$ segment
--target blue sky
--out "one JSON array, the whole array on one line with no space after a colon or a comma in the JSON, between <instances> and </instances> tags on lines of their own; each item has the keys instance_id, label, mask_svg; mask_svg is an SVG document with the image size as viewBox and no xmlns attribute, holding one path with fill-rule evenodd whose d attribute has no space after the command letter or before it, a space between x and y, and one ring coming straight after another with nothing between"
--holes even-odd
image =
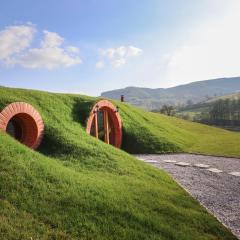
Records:
<instances>
[{"instance_id":1,"label":"blue sky","mask_svg":"<svg viewBox=\"0 0 240 240\"><path fill-rule=\"evenodd\" d=\"M0 85L15 87L38 89L59 92L83 93L89 95L98 95L103 91L130 86L137 86L154 88L159 87L169 87L194 81L220 77L240 76L240 33L239 22L240 0L234 0L143 0L136 1L118 0L90 0L86 1L74 0L47 0L37 1L23 0L19 1L3 0L0 4L1 13L0 18Z\"/></svg>"}]
</instances>

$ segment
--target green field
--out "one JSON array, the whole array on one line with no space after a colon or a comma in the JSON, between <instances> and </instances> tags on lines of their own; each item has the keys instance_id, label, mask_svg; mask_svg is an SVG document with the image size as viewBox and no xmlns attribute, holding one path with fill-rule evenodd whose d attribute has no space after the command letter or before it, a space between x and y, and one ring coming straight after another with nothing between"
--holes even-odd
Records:
<instances>
[{"instance_id":1,"label":"green field","mask_svg":"<svg viewBox=\"0 0 240 240\"><path fill-rule=\"evenodd\" d=\"M85 125L88 112L97 99L78 95L57 94L35 91L4 88L0 88L0 109L4 108L8 103L19 101L25 101L33 105L40 113L44 121L46 130L44 140L37 152L33 151L22 145L4 133L0 133L0 239L121 239L169 239L186 240L223 239L237 239L191 197L164 172L137 160L124 151L119 150L85 134ZM118 106L123 122L123 149L132 153L192 152L219 155L234 156L240 156L240 149L237 147L240 139L240 134L153 113L146 112L123 103L115 102Z\"/></svg>"}]
</instances>

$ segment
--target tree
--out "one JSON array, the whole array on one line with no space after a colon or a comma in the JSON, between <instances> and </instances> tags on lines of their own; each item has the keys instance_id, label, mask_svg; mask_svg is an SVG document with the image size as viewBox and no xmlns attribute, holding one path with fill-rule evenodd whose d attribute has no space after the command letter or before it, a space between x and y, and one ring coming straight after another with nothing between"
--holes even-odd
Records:
<instances>
[{"instance_id":1,"label":"tree","mask_svg":"<svg viewBox=\"0 0 240 240\"><path fill-rule=\"evenodd\" d=\"M222 125L239 125L240 115L240 99L236 100L237 99L230 100L232 99L227 99L223 100L221 99L215 102L214 102L210 111L209 114L210 119L213 124Z\"/></svg>"},{"instance_id":2,"label":"tree","mask_svg":"<svg viewBox=\"0 0 240 240\"><path fill-rule=\"evenodd\" d=\"M161 109L160 108L160 113L170 116L173 116L174 114L174 107L170 105L169 106L167 105L163 105Z\"/></svg>"}]
</instances>

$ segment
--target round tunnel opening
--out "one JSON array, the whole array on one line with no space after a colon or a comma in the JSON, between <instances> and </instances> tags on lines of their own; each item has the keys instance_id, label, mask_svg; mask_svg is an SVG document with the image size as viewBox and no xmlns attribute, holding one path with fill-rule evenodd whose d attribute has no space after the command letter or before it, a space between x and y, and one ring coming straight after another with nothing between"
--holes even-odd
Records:
<instances>
[{"instance_id":1,"label":"round tunnel opening","mask_svg":"<svg viewBox=\"0 0 240 240\"><path fill-rule=\"evenodd\" d=\"M17 120L18 119L12 118L8 123L7 125L6 132L11 136L16 139L16 140L21 141L22 137L22 127Z\"/></svg>"},{"instance_id":2,"label":"round tunnel opening","mask_svg":"<svg viewBox=\"0 0 240 240\"><path fill-rule=\"evenodd\" d=\"M37 148L41 142L43 136L44 126L42 119L39 113L29 104L20 102L10 104L4 108L0 115L0 129L4 130L11 136L23 144L33 149Z\"/></svg>"},{"instance_id":3,"label":"round tunnel opening","mask_svg":"<svg viewBox=\"0 0 240 240\"><path fill-rule=\"evenodd\" d=\"M17 114L10 119L7 125L6 132L20 142L28 146L33 146L38 134L37 125L35 121L29 114L24 113L20 113L18 114Z\"/></svg>"}]
</instances>

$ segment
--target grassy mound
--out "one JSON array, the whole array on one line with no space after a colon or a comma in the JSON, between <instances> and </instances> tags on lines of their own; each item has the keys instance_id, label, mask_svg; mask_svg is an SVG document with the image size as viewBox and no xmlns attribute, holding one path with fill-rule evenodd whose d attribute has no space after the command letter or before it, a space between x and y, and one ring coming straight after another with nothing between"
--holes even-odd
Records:
<instances>
[{"instance_id":1,"label":"grassy mound","mask_svg":"<svg viewBox=\"0 0 240 240\"><path fill-rule=\"evenodd\" d=\"M33 151L22 145L4 133L0 133L0 239L171 239L235 239L216 219L209 214L165 173L134 159L133 157L86 134L84 126L87 117L87 113L96 100L85 96L57 94L33 91L0 88L0 110L10 102L19 101L25 101L33 105L41 113L47 131L43 142L38 152ZM197 136L207 139L210 135L214 133L233 142L240 139L239 135L209 127L210 134L203 131L203 126L155 114L148 113L118 102L124 126L124 140L123 147L130 152L144 152L204 151L204 147L199 139L196 143ZM206 153L217 149L216 154L223 154L212 136L212 147ZM229 151L225 154L239 155L239 151L229 144Z\"/></svg>"},{"instance_id":2,"label":"grassy mound","mask_svg":"<svg viewBox=\"0 0 240 240\"><path fill-rule=\"evenodd\" d=\"M160 153L181 152L198 153L222 156L240 157L240 149L238 143L240 140L240 133L236 133L213 127L184 120L155 113L146 112L125 104L120 106L120 113L123 120L124 130L123 149L132 153Z\"/></svg>"},{"instance_id":3,"label":"grassy mound","mask_svg":"<svg viewBox=\"0 0 240 240\"><path fill-rule=\"evenodd\" d=\"M217 155L240 157L240 149L237 144L240 140L240 134L204 125L191 122L176 118L149 112L136 108L126 103L122 103L115 101L114 103L119 106L121 116L123 123L123 140L122 149L130 153L160 153L183 152L199 153ZM0 88L0 110L8 104L15 101L25 101L33 105L41 114L46 127L46 132L43 143L40 148L40 152L56 156L66 154L84 155L92 152L92 146L88 152L87 145L92 145L92 140L96 145L95 139L90 139L85 133L85 127L88 116L91 109L98 99L79 95L56 94L43 92L5 88ZM81 139L81 148L76 148L74 142ZM100 150L98 145L93 149L96 153Z\"/></svg>"}]
</instances>

